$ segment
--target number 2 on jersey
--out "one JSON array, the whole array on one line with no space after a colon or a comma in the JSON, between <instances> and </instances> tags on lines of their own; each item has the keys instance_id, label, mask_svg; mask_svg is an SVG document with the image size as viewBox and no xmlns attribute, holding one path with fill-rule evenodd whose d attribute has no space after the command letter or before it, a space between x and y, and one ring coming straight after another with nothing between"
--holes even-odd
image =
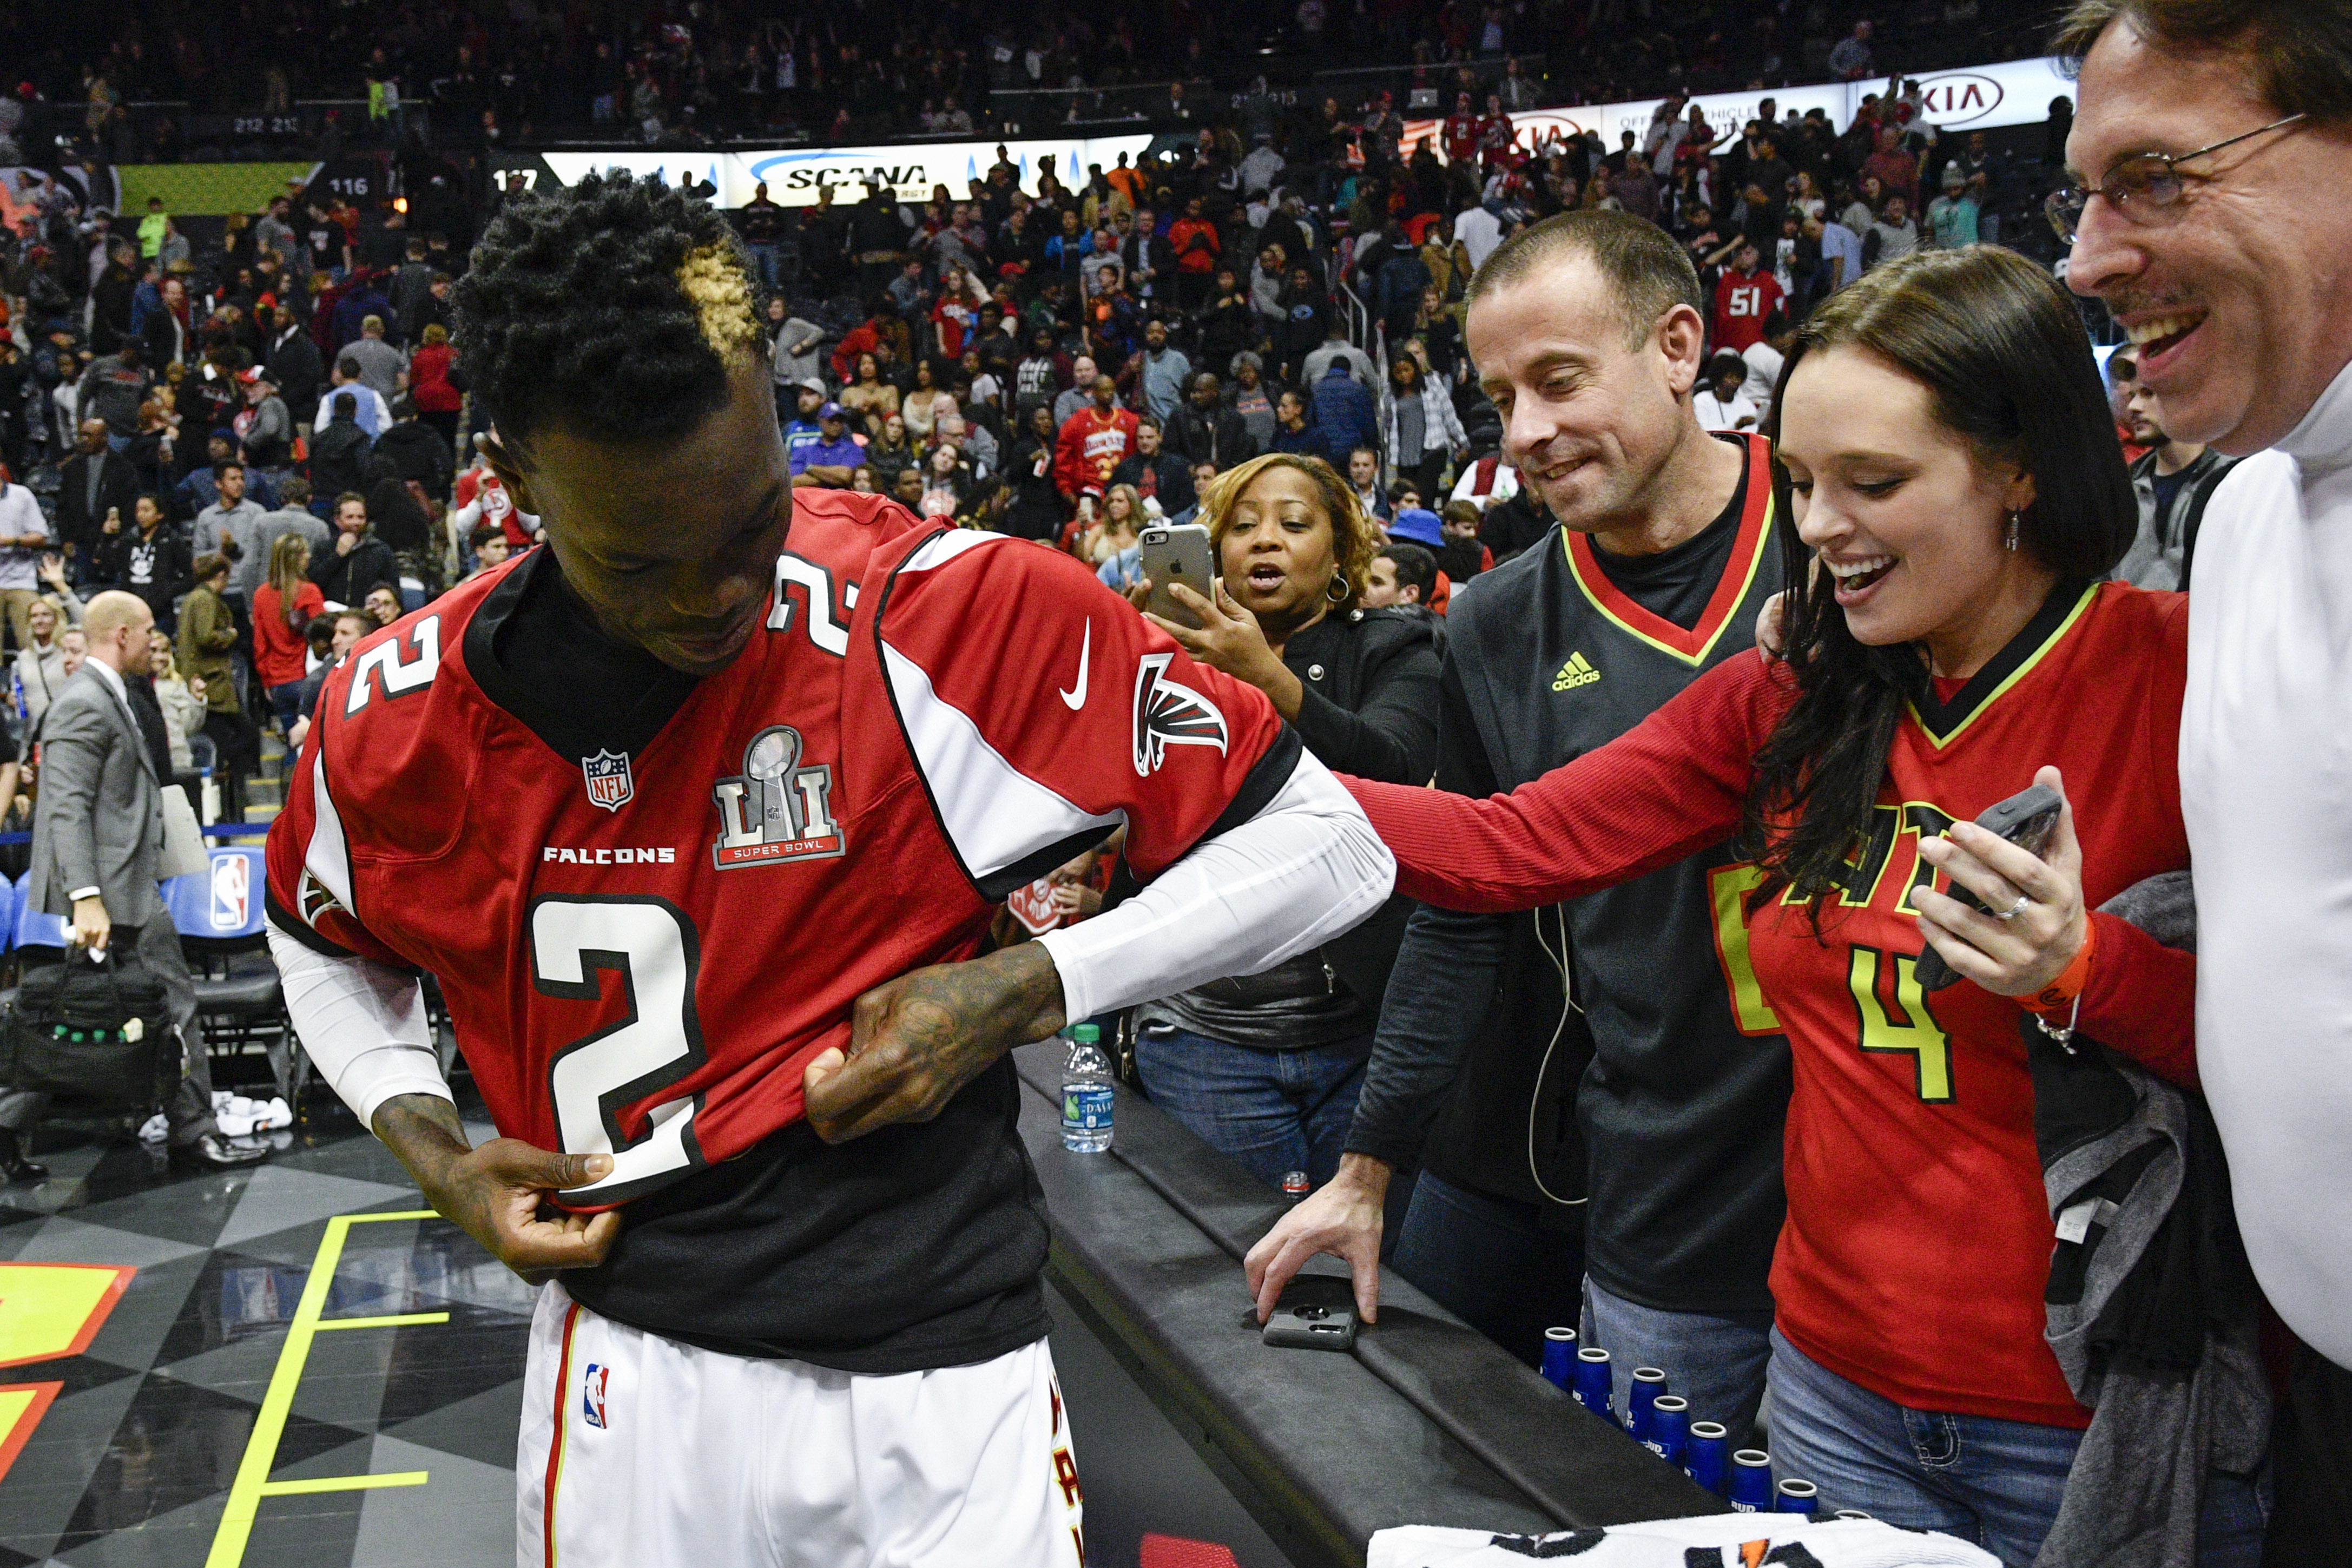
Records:
<instances>
[{"instance_id":1,"label":"number 2 on jersey","mask_svg":"<svg viewBox=\"0 0 2352 1568\"><path fill-rule=\"evenodd\" d=\"M705 1163L691 1131L699 1095L654 1105L645 1128L632 1141L619 1124L623 1108L646 1100L700 1068L706 1059L694 1000L699 946L688 917L668 901L652 898L578 899L549 896L534 901L530 918L533 984L542 995L593 1002L603 995L603 971L617 973L627 1012L620 1021L572 1041L554 1053L549 1068L551 1098L561 1147L565 1153L611 1153L614 1167L604 1180L562 1194L567 1203L615 1204Z\"/></svg>"}]
</instances>

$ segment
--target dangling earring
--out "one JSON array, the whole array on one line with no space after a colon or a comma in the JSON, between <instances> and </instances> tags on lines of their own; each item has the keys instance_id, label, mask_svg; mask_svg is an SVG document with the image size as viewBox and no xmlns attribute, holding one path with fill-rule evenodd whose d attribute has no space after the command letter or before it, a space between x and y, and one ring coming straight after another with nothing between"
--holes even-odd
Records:
<instances>
[{"instance_id":1,"label":"dangling earring","mask_svg":"<svg viewBox=\"0 0 2352 1568\"><path fill-rule=\"evenodd\" d=\"M2005 548L2012 553L2019 549L2021 511L2011 510L2007 515L2005 536Z\"/></svg>"},{"instance_id":2,"label":"dangling earring","mask_svg":"<svg viewBox=\"0 0 2352 1568\"><path fill-rule=\"evenodd\" d=\"M1344 574L1336 572L1327 590L1327 597L1334 605L1342 603L1348 598L1349 588Z\"/></svg>"}]
</instances>

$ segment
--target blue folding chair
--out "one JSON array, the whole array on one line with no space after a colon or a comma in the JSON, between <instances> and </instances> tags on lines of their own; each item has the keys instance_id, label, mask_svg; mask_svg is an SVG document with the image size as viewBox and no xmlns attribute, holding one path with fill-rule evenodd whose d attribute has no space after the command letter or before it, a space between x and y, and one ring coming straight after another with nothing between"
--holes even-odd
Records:
<instances>
[{"instance_id":1,"label":"blue folding chair","mask_svg":"<svg viewBox=\"0 0 2352 1568\"><path fill-rule=\"evenodd\" d=\"M309 1079L307 1056L294 1050L278 973L265 950L265 851L257 845L215 845L210 848L208 870L164 880L159 885L163 900L192 965L199 1020L208 1049L226 1044L234 1055L249 1043L261 1044L278 1091L293 1103Z\"/></svg>"},{"instance_id":2,"label":"blue folding chair","mask_svg":"<svg viewBox=\"0 0 2352 1568\"><path fill-rule=\"evenodd\" d=\"M13 889L13 916L10 921L11 945L14 949L44 948L62 950L68 946L67 934L69 923L65 918L39 912L30 906L28 892L29 872L16 879Z\"/></svg>"},{"instance_id":3,"label":"blue folding chair","mask_svg":"<svg viewBox=\"0 0 2352 1568\"><path fill-rule=\"evenodd\" d=\"M17 956L20 973L23 963L57 963L64 957L68 922L62 918L41 913L31 908L27 889L29 873L11 884L0 883L0 902L5 902L5 946ZM0 1004L13 1004L17 992L14 984L0 994Z\"/></svg>"}]
</instances>

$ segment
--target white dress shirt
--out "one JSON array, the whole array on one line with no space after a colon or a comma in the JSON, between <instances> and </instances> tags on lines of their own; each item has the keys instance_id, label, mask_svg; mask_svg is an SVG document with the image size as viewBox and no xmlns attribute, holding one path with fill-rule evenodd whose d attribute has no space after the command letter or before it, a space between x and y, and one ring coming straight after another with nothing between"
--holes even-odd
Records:
<instances>
[{"instance_id":1,"label":"white dress shirt","mask_svg":"<svg viewBox=\"0 0 2352 1568\"><path fill-rule=\"evenodd\" d=\"M2237 1212L2251 1262L2267 1297L2296 1335L2341 1368L2352 1363L2352 366L2346 368L2278 447L2242 461L2220 482L2206 512L2193 564L2188 679L2180 734L2180 784L2199 917L2197 1021L2200 1074L2229 1157Z\"/></svg>"}]
</instances>

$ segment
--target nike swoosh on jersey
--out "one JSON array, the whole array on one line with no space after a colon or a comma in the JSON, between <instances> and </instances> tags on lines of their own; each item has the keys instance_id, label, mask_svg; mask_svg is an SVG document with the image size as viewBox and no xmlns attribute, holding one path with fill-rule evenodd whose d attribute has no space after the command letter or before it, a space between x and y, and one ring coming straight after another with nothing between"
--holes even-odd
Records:
<instances>
[{"instance_id":1,"label":"nike swoosh on jersey","mask_svg":"<svg viewBox=\"0 0 2352 1568\"><path fill-rule=\"evenodd\" d=\"M1074 711L1082 709L1086 701L1088 688L1091 632L1091 619L1087 622L1082 646L1081 663L1075 689L1059 689L1058 695L1067 707Z\"/></svg>"}]
</instances>

